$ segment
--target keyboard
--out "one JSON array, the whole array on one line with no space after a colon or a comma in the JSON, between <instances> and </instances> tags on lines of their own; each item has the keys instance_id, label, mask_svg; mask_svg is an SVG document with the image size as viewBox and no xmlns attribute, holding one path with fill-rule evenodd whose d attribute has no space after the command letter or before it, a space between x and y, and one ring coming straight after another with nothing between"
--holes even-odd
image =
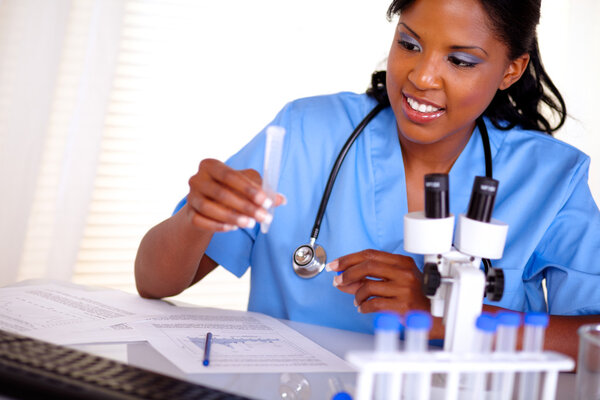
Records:
<instances>
[{"instance_id":1,"label":"keyboard","mask_svg":"<svg viewBox=\"0 0 600 400\"><path fill-rule=\"evenodd\" d=\"M247 399L220 390L178 379L70 348L0 330L0 397L5 396L16 399L102 399L113 400L154 399L158 400L219 399Z\"/></svg>"}]
</instances>

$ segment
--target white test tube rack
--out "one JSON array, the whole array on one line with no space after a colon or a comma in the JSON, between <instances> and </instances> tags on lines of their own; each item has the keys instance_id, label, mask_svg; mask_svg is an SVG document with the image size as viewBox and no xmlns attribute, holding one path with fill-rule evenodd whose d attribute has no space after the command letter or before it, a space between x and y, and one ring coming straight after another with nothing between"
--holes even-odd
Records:
<instances>
[{"instance_id":1,"label":"white test tube rack","mask_svg":"<svg viewBox=\"0 0 600 400\"><path fill-rule=\"evenodd\" d=\"M379 374L387 374L393 382L392 386L398 389L398 393L388 393L388 399L401 399L403 376L421 374L421 382L425 382L418 394L417 400L457 400L469 397L469 388L460 388L460 379L463 374L508 372L517 373L540 372L541 380L540 399L551 400L555 399L559 371L572 371L575 363L571 358L559 353L548 351L537 353L522 352L510 353L474 354L460 354L455 352L437 351L422 353L409 353L397 352L382 354L371 352L348 352L346 358L357 370L357 382L354 400L372 400L375 378ZM444 386L432 385L433 374L440 374L445 382Z\"/></svg>"}]
</instances>

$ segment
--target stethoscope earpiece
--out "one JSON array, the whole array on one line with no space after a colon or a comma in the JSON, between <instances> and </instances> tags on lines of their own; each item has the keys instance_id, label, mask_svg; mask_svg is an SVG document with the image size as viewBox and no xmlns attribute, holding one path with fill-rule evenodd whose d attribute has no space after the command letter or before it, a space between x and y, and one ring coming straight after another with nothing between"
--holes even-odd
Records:
<instances>
[{"instance_id":1,"label":"stethoscope earpiece","mask_svg":"<svg viewBox=\"0 0 600 400\"><path fill-rule=\"evenodd\" d=\"M308 279L317 275L324 269L327 259L326 253L323 247L315 244L312 240L311 243L299 246L294 252L293 257L293 267L295 272L299 277Z\"/></svg>"}]
</instances>

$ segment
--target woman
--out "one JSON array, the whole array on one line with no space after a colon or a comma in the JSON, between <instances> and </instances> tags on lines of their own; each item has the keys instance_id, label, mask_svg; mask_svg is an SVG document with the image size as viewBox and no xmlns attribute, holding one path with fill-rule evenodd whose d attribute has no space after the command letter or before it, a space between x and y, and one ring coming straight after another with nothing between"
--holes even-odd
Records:
<instances>
[{"instance_id":1,"label":"woman","mask_svg":"<svg viewBox=\"0 0 600 400\"><path fill-rule=\"evenodd\" d=\"M136 280L139 293L145 297L173 296L204 277L219 264L239 276L252 266L249 309L280 317L359 331L371 331L373 312L389 310L429 309L429 302L420 289L422 257L406 254L403 248L403 215L423 208L423 176L428 173L450 173L451 213L465 213L474 176L485 174L485 157L477 121L481 117L489 133L495 179L500 181L494 216L510 225L504 257L493 265L504 270L507 283L502 301L483 305L485 310L547 311L552 314L545 347L575 356L576 340L560 340L575 337L578 325L596 320L600 305L600 266L595 262L600 254L600 214L587 187L588 156L548 135L563 124L566 111L561 97L540 63L535 29L539 19L540 0L395 0L388 11L400 17L389 55L386 82L390 105L370 122L350 149L337 178L321 228L319 242L325 246L331 261L327 268L339 274L324 272L309 280L296 277L291 266L291 251L307 241L331 166L349 134L378 101L364 94L343 93L298 100L287 105L272 122L287 129L278 191L274 206L289 203L276 209L268 235L261 234L256 222L270 221L269 200L260 187L265 137L263 131L225 164L215 160L202 160L198 171L190 180L190 192L173 216L150 230L141 243L136 261ZM443 325L436 319L431 337L443 339ZM547 302L541 284L545 278L548 290ZM558 123L546 116L552 110Z\"/></svg>"}]
</instances>

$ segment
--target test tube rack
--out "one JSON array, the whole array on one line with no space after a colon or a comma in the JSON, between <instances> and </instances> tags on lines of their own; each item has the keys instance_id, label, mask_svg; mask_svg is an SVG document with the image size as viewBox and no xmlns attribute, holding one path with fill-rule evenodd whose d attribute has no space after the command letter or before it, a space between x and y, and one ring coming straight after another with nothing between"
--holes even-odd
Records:
<instances>
[{"instance_id":1,"label":"test tube rack","mask_svg":"<svg viewBox=\"0 0 600 400\"><path fill-rule=\"evenodd\" d=\"M550 351L531 353L522 352L481 354L462 354L444 351L432 351L424 353L409 353L405 352L381 353L360 351L362 352L349 352L346 356L347 361L355 367L358 373L355 394L355 400L372 400L377 376L381 374L391 377L393 390L385 396L390 399L401 399L403 380L408 376L411 380L416 376L421 376L417 400L457 400L470 398L468 388L461 386L461 380L471 374L516 373L540 373L541 378L540 399L551 400L555 399L559 371L571 371L574 367L574 361L565 355Z\"/></svg>"}]
</instances>

